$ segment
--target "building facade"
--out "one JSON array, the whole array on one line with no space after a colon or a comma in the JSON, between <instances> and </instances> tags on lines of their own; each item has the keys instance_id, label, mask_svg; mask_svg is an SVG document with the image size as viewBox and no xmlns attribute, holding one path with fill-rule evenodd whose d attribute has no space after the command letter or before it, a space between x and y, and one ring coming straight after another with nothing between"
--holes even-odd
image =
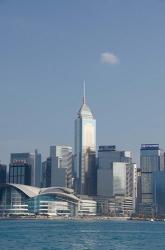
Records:
<instances>
[{"instance_id":1,"label":"building facade","mask_svg":"<svg viewBox=\"0 0 165 250\"><path fill-rule=\"evenodd\" d=\"M161 216L165 217L165 171L157 171L156 173L155 171L154 178L154 200L156 205L155 206L155 215L157 216Z\"/></svg>"},{"instance_id":2,"label":"building facade","mask_svg":"<svg viewBox=\"0 0 165 250\"><path fill-rule=\"evenodd\" d=\"M22 184L27 185L31 185L40 187L41 181L41 154L38 154L37 150L36 149L34 154L28 153L12 153L11 155L9 167L9 183Z\"/></svg>"},{"instance_id":3,"label":"building facade","mask_svg":"<svg viewBox=\"0 0 165 250\"><path fill-rule=\"evenodd\" d=\"M98 214L103 215L114 217L119 216L128 217L126 216L131 216L134 212L133 206L134 206L133 202L133 198L132 197L128 197L117 195L119 196L111 197L97 197L98 210Z\"/></svg>"},{"instance_id":4,"label":"building facade","mask_svg":"<svg viewBox=\"0 0 165 250\"><path fill-rule=\"evenodd\" d=\"M97 195L110 196L119 195L117 194L122 194L130 196L130 194L133 195L133 193L136 187L136 164L133 164L132 161L131 152L129 151L117 151L115 146L114 145L110 146L99 146L98 155L98 160L97 181Z\"/></svg>"},{"instance_id":5,"label":"building facade","mask_svg":"<svg viewBox=\"0 0 165 250\"><path fill-rule=\"evenodd\" d=\"M90 195L94 195L96 192L96 121L89 107L86 102L85 96L84 94L83 103L78 113L77 117L75 121L75 140L74 163L74 176L75 180L74 183L75 189L78 194Z\"/></svg>"},{"instance_id":6,"label":"building facade","mask_svg":"<svg viewBox=\"0 0 165 250\"><path fill-rule=\"evenodd\" d=\"M37 152L39 151L35 150L34 154L31 154L32 156L34 167L31 169L33 169L32 178L32 185L35 186L39 187L41 186L41 182L42 168L42 163L41 154Z\"/></svg>"},{"instance_id":7,"label":"building facade","mask_svg":"<svg viewBox=\"0 0 165 250\"><path fill-rule=\"evenodd\" d=\"M141 203L139 206L139 211L140 213L145 215L149 214L150 215L154 215L156 210L155 193L155 186L154 177L157 172L164 171L164 152L161 148L160 150L159 144L142 144L141 146L140 153L140 157L141 177Z\"/></svg>"},{"instance_id":8,"label":"building facade","mask_svg":"<svg viewBox=\"0 0 165 250\"><path fill-rule=\"evenodd\" d=\"M137 188L136 182L137 184L136 177L136 164L132 163L131 153L128 151L117 151L115 146L100 146L99 148L98 155L98 159L97 182L97 193L98 197L104 197L105 200L110 198L116 200L115 196L116 197L123 197L120 199L125 200L128 198L128 200L132 199L132 211L136 210L135 209L135 205Z\"/></svg>"},{"instance_id":9,"label":"building facade","mask_svg":"<svg viewBox=\"0 0 165 250\"><path fill-rule=\"evenodd\" d=\"M0 163L0 184L6 183L7 173L7 166L3 164Z\"/></svg>"},{"instance_id":10,"label":"building facade","mask_svg":"<svg viewBox=\"0 0 165 250\"><path fill-rule=\"evenodd\" d=\"M57 145L55 146L50 146L50 151L51 169L51 186L59 186L71 188L72 186L72 166L73 162L72 151L72 147L64 145Z\"/></svg>"},{"instance_id":11,"label":"building facade","mask_svg":"<svg viewBox=\"0 0 165 250\"><path fill-rule=\"evenodd\" d=\"M98 173L97 180L98 180L97 187L97 195L106 196L113 197L111 196L120 195L136 197L136 164L130 164L119 162L113 162L109 168L105 169L98 169Z\"/></svg>"},{"instance_id":12,"label":"building facade","mask_svg":"<svg viewBox=\"0 0 165 250\"><path fill-rule=\"evenodd\" d=\"M97 202L93 200L89 199L81 199L79 203L78 210L78 215L81 216L96 216L97 214Z\"/></svg>"},{"instance_id":13,"label":"building facade","mask_svg":"<svg viewBox=\"0 0 165 250\"><path fill-rule=\"evenodd\" d=\"M41 187L51 187L51 159L49 156L42 164L42 183Z\"/></svg>"},{"instance_id":14,"label":"building facade","mask_svg":"<svg viewBox=\"0 0 165 250\"><path fill-rule=\"evenodd\" d=\"M131 152L129 151L122 151L116 150L116 146L114 145L105 145L103 146L99 146L98 154L99 168L104 169L104 168L108 168L111 163L114 162L119 162L132 163L132 159Z\"/></svg>"}]
</instances>

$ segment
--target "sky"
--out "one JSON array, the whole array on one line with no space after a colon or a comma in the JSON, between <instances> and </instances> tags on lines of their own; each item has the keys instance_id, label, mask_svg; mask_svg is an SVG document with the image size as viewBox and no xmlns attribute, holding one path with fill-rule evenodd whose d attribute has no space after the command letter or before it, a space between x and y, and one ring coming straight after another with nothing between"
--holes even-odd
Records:
<instances>
[{"instance_id":1,"label":"sky","mask_svg":"<svg viewBox=\"0 0 165 250\"><path fill-rule=\"evenodd\" d=\"M74 121L82 102L84 79L86 83L86 94L87 102L95 116L97 124L97 145L116 145L118 150L132 150L134 162L139 162L139 151L141 143L159 143L161 147L165 149L165 117L164 113L165 97L165 0L47 0L0 0L0 159L2 163L9 163L10 153L19 152L33 152L36 147L43 156L43 161L49 154L49 145L64 144L74 146Z\"/></svg>"}]
</instances>

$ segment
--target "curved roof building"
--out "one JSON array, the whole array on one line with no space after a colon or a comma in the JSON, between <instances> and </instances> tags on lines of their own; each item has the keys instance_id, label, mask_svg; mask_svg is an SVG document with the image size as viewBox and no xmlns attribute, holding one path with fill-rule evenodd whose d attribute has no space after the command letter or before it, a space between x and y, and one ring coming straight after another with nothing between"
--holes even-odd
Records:
<instances>
[{"instance_id":1,"label":"curved roof building","mask_svg":"<svg viewBox=\"0 0 165 250\"><path fill-rule=\"evenodd\" d=\"M80 199L74 195L73 190L68 188L62 187L58 187L40 188L19 184L7 184L9 183L0 185L0 215L13 214L17 214L15 215L22 214L48 214L55 215L62 214L75 215L77 206Z\"/></svg>"},{"instance_id":2,"label":"curved roof building","mask_svg":"<svg viewBox=\"0 0 165 250\"><path fill-rule=\"evenodd\" d=\"M0 189L4 187L10 187L8 188L12 187L28 196L30 198L35 196L39 194L40 190L40 188L35 187L26 185L18 184L8 183L6 184L2 184L0 187Z\"/></svg>"}]
</instances>

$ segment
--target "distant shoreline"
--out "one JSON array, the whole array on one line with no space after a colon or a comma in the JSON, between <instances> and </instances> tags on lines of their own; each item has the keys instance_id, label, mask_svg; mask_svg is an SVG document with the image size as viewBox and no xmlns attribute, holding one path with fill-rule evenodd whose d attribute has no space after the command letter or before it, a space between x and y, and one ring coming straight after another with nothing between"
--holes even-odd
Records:
<instances>
[{"instance_id":1,"label":"distant shoreline","mask_svg":"<svg viewBox=\"0 0 165 250\"><path fill-rule=\"evenodd\" d=\"M32 220L36 221L38 220L59 221L95 221L153 221L165 221L164 219L159 219L145 218L141 218L135 217L137 218L125 217L118 217L100 216L94 216L86 217L88 216L80 217L72 217L56 216L52 217L40 216L32 217L34 216L12 216L10 217L0 217L0 221L8 220L17 220L21 221L26 220Z\"/></svg>"},{"instance_id":2,"label":"distant shoreline","mask_svg":"<svg viewBox=\"0 0 165 250\"><path fill-rule=\"evenodd\" d=\"M40 216L33 217L29 216L13 216L9 217L0 217L0 220L69 220L67 221L72 220L89 221L96 220L94 221L105 220L110 220L123 221L130 220L130 217L116 217L100 216L94 216L86 217L88 216L80 217L72 217L56 216L52 217Z\"/></svg>"}]
</instances>

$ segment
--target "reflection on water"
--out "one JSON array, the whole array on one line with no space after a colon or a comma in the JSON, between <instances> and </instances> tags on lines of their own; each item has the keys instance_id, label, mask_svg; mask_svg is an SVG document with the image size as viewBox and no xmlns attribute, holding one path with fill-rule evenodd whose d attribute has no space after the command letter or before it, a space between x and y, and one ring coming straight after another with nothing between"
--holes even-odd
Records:
<instances>
[{"instance_id":1,"label":"reflection on water","mask_svg":"<svg viewBox=\"0 0 165 250\"><path fill-rule=\"evenodd\" d=\"M103 250L135 250L140 249L153 250L157 249L161 250L165 250L165 222L156 222L152 223L148 222L120 221L75 221L70 221L34 220L30 221L8 220L4 221L0 220L0 249L3 250L14 249L37 250L41 249L45 250L64 249L82 250L86 249Z\"/></svg>"}]
</instances>

